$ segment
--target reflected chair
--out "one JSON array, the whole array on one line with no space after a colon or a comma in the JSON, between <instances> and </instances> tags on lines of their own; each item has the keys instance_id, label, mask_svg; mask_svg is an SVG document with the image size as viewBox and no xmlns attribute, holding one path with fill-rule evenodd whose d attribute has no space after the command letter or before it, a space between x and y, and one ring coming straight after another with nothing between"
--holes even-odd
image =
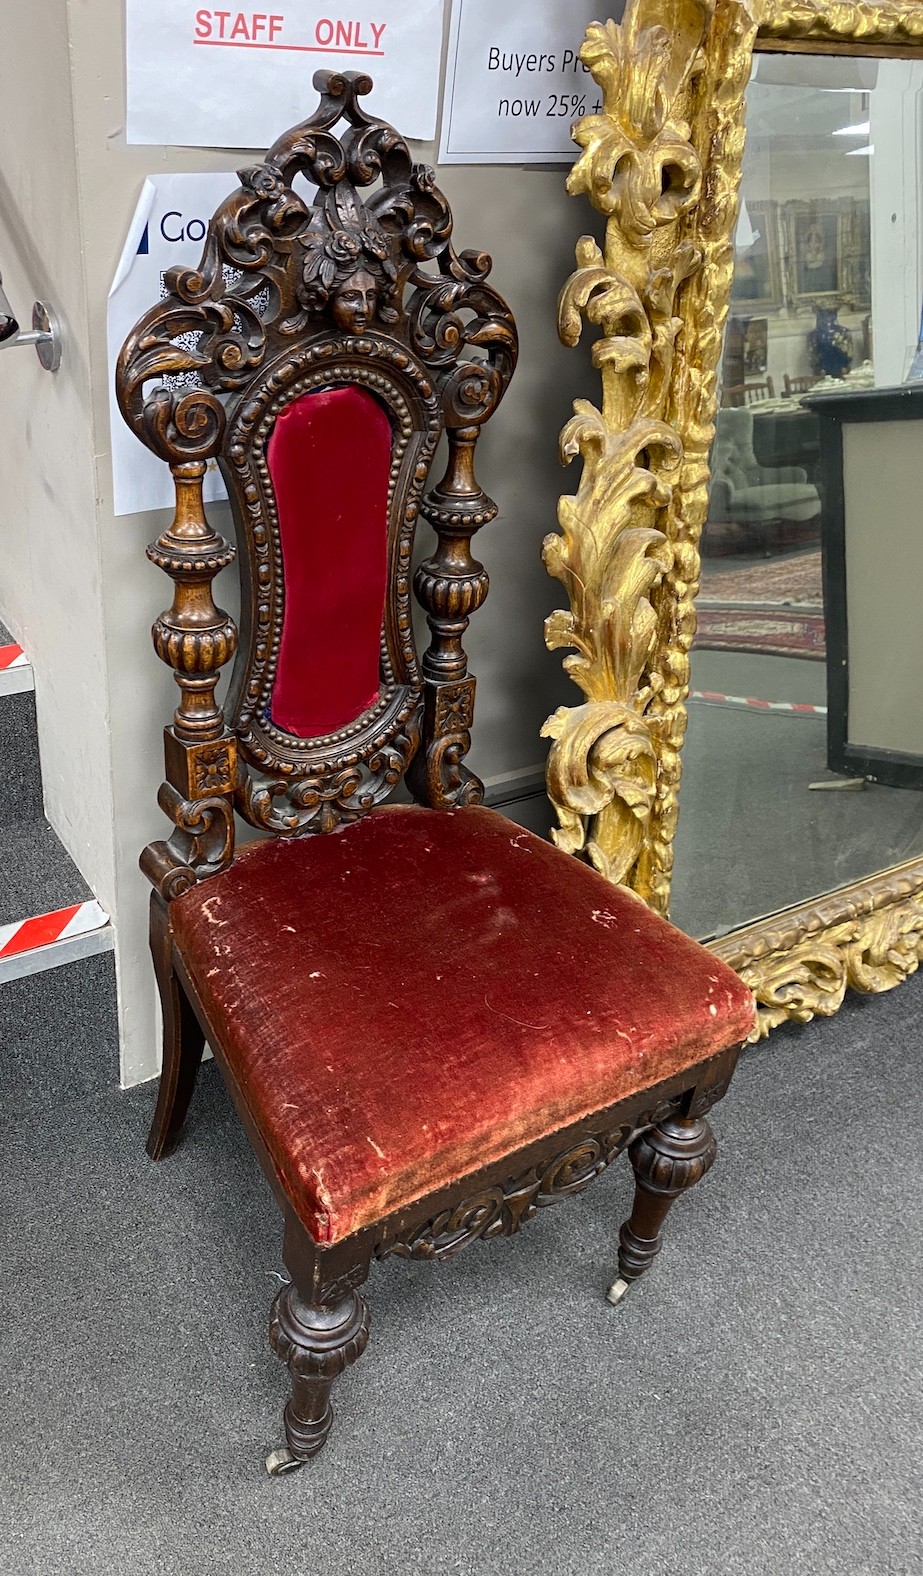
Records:
<instances>
[{"instance_id":1,"label":"reflected chair","mask_svg":"<svg viewBox=\"0 0 923 1576\"><path fill-rule=\"evenodd\" d=\"M819 377L815 375L807 375L790 377L788 373L783 373L783 396L787 398L799 396L806 393L818 383Z\"/></svg>"},{"instance_id":2,"label":"reflected chair","mask_svg":"<svg viewBox=\"0 0 923 1576\"><path fill-rule=\"evenodd\" d=\"M593 869L479 805L483 787L466 766L475 691L461 640L489 585L469 541L498 512L474 476L475 442L512 376L518 344L511 312L488 282L490 258L451 246L451 214L429 168L413 163L404 140L361 108L368 78L318 72L319 110L274 145L211 219L200 267L168 271L165 297L137 324L117 363L117 392L124 417L175 477L176 517L148 551L175 583L174 605L154 623L155 650L174 671L182 697L165 737L167 775L158 798L174 829L141 856L152 885L151 943L164 1014L164 1061L148 1152L164 1157L177 1143L207 1039L282 1212L285 1282L273 1303L269 1339L292 1374L283 1445L266 1460L273 1474L296 1467L321 1450L331 1427L330 1387L367 1345L369 1312L360 1290L376 1258L446 1259L475 1241L511 1234L552 1204L582 1190L624 1149L637 1173L633 1210L621 1231L614 1302L653 1260L670 1203L709 1169L716 1151L705 1113L725 1091L754 1016L753 997L733 972ZM212 599L212 579L235 555L204 517L201 483L212 458L228 483L243 585L239 651L223 707L215 698L220 668L234 654L239 632ZM411 553L419 514L435 529L436 546L412 576ZM431 644L418 660L411 614L412 586L427 615ZM448 460L443 480L426 492L430 461L444 435ZM236 850L235 812L264 837ZM415 804L382 804L404 778Z\"/></svg>"},{"instance_id":3,"label":"reflected chair","mask_svg":"<svg viewBox=\"0 0 923 1576\"><path fill-rule=\"evenodd\" d=\"M711 467L712 474L708 518L702 542L702 553L772 551L781 546L807 542L819 538L821 502L817 487L809 481L804 467L760 464L755 454L753 440L754 414L746 408L722 408L717 415Z\"/></svg>"},{"instance_id":4,"label":"reflected chair","mask_svg":"<svg viewBox=\"0 0 923 1576\"><path fill-rule=\"evenodd\" d=\"M772 377L767 376L764 381L725 385L722 389L722 407L735 407L748 406L776 398Z\"/></svg>"}]
</instances>

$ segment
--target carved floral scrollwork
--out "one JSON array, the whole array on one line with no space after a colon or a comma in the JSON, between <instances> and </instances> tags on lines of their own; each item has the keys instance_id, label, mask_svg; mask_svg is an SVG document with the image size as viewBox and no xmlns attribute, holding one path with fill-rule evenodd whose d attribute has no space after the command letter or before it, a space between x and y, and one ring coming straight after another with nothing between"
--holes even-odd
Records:
<instances>
[{"instance_id":1,"label":"carved floral scrollwork","mask_svg":"<svg viewBox=\"0 0 923 1576\"><path fill-rule=\"evenodd\" d=\"M380 747L368 760L316 775L273 779L260 775L251 768L241 774L237 802L242 814L251 825L284 836L296 836L308 831L322 833L334 830L338 825L354 821L388 796L401 779L408 759L415 753L419 739L419 721L415 714L406 728Z\"/></svg>"},{"instance_id":2,"label":"carved floral scrollwork","mask_svg":"<svg viewBox=\"0 0 923 1576\"><path fill-rule=\"evenodd\" d=\"M628 4L623 23L590 23L580 56L604 93L604 113L582 117L575 127L574 138L584 150L569 178L568 191L585 192L600 211L615 217L621 234L631 245L648 245L657 227L670 223L695 204L702 168L690 140L689 122L679 109L680 93L693 71L702 66L699 50L710 8L704 2L668 7L658 4Z\"/></svg>"},{"instance_id":3,"label":"carved floral scrollwork","mask_svg":"<svg viewBox=\"0 0 923 1576\"><path fill-rule=\"evenodd\" d=\"M240 185L215 212L198 268L176 267L165 274L166 296L141 319L120 354L116 388L124 417L147 445L167 460L202 459L219 454L225 431L224 396L241 390L309 327L358 336L375 325L399 334L435 375L450 426L483 422L502 396L516 363L517 339L511 313L487 281L491 258L475 252L456 253L451 243L452 215L430 168L412 161L407 144L393 128L368 116L359 102L373 84L361 74L318 72L320 103L313 116L277 140L262 163L239 171ZM299 174L319 189L315 201L306 201L291 185ZM191 376L203 386L191 389L183 382L154 386L159 379ZM382 185L363 202L358 191L380 178ZM332 128L344 118L348 128L341 139Z\"/></svg>"},{"instance_id":4,"label":"carved floral scrollwork","mask_svg":"<svg viewBox=\"0 0 923 1576\"><path fill-rule=\"evenodd\" d=\"M221 871L230 863L234 848L234 828L232 807L228 798L216 795L189 802L171 784L164 782L157 797L159 805L174 823L175 829L169 840L156 842L145 848L141 861L142 869L164 898L172 900L198 881Z\"/></svg>"},{"instance_id":5,"label":"carved floral scrollwork","mask_svg":"<svg viewBox=\"0 0 923 1576\"><path fill-rule=\"evenodd\" d=\"M578 121L572 134L583 150L568 179L568 191L583 194L608 218L604 250L589 236L577 243L577 268L561 291L558 328L564 344L577 345L585 321L600 331L591 352L602 379L601 409L580 400L560 439L563 463L579 455L584 465L576 494L559 500L560 535L545 539L545 566L568 590L569 610L553 613L545 625L549 648L574 647L564 667L587 696L582 706L562 707L549 720L548 788L560 822L557 844L586 857L611 880L629 883L659 910L667 910L672 837L698 562L695 543L705 512L702 460L710 439L725 284L713 271L732 226L733 201L715 224L715 191L736 193L741 151L728 134L741 121L744 69L754 28L743 5L724 6L724 33L733 40L729 79L734 89L706 138L698 111L710 65L702 44L714 45L712 0L666 6L659 0L629 0L622 25L591 23L580 55L603 91L603 111ZM691 356L681 303L706 276L719 332Z\"/></svg>"},{"instance_id":6,"label":"carved floral scrollwork","mask_svg":"<svg viewBox=\"0 0 923 1576\"><path fill-rule=\"evenodd\" d=\"M670 1115L680 1104L680 1096L661 1101L629 1122L597 1135L587 1135L542 1167L535 1167L515 1179L480 1190L403 1235L387 1240L377 1251L378 1257L398 1256L439 1261L453 1256L475 1241L515 1234L542 1209L584 1190L642 1131Z\"/></svg>"},{"instance_id":7,"label":"carved floral scrollwork","mask_svg":"<svg viewBox=\"0 0 923 1576\"><path fill-rule=\"evenodd\" d=\"M244 775L240 792L241 810L249 823L280 835L296 835L311 824L320 832L331 830L342 821L354 819L359 812L350 815L351 801L355 799L363 778L359 767L344 768L328 778L299 778L295 781L284 779L260 779L250 770Z\"/></svg>"},{"instance_id":8,"label":"carved floral scrollwork","mask_svg":"<svg viewBox=\"0 0 923 1576\"><path fill-rule=\"evenodd\" d=\"M920 44L923 40L923 14L918 0L884 0L883 4L870 0L838 0L833 5L827 0L790 0L785 5L762 4L760 20L760 41L766 46L774 39L865 42L881 45Z\"/></svg>"},{"instance_id":9,"label":"carved floral scrollwork","mask_svg":"<svg viewBox=\"0 0 923 1576\"><path fill-rule=\"evenodd\" d=\"M784 1021L807 1023L816 1016L830 1016L840 1008L848 987L866 994L890 990L915 973L923 957L923 863L918 860L710 943L710 949L733 966L754 992L759 1015L750 1040L759 1040Z\"/></svg>"},{"instance_id":10,"label":"carved floral scrollwork","mask_svg":"<svg viewBox=\"0 0 923 1576\"><path fill-rule=\"evenodd\" d=\"M741 964L740 975L753 989L760 1013L751 1038L757 1041L786 1020L805 1024L816 1016L830 1016L840 1008L848 987L863 993L879 993L896 987L918 969L923 953L923 908L919 901L886 908L862 920L853 920L796 943L790 950Z\"/></svg>"},{"instance_id":11,"label":"carved floral scrollwork","mask_svg":"<svg viewBox=\"0 0 923 1576\"><path fill-rule=\"evenodd\" d=\"M613 881L623 880L637 858L652 804L656 775L656 752L644 715L653 691L640 682L656 638L656 616L647 594L671 563L666 535L651 526L630 527L615 535L606 529L605 503L647 498L656 509L668 498L667 484L637 458L642 450L648 459L658 455L664 475L678 463L678 442L665 424L648 422L622 435L609 433L599 412L581 400L562 436L562 453L583 453L584 473L577 499L562 498L558 510L563 535L546 538L545 565L567 587L572 610L553 613L545 623L546 641L550 648L575 647L577 654L565 659L565 669L588 697L585 706L558 709L541 730L553 740L548 762L548 787L561 824L554 841L571 853L586 849L592 863ZM586 839L588 822L594 833Z\"/></svg>"},{"instance_id":12,"label":"carved floral scrollwork","mask_svg":"<svg viewBox=\"0 0 923 1576\"><path fill-rule=\"evenodd\" d=\"M562 460L580 455L584 469L575 497L560 500L561 535L548 537L545 562L567 589L570 610L553 614L545 627L549 646L575 648L565 664L587 699L549 718L549 792L560 820L557 842L630 886L661 912L667 912L699 571L698 539L705 519L721 344L733 272L733 241L744 139L744 98L754 47L787 49L805 42L894 47L923 43L923 7L915 0L670 0L628 0L622 26L591 24L581 55L604 92L603 113L579 121L573 133L582 150L568 183L607 218L604 250L588 236L577 245L577 268L560 294L559 327L564 343L575 346L585 322L600 331L591 355L603 381L600 411L582 401L562 437ZM923 954L923 863L919 861L710 943L753 989L760 1011L753 1039L786 1020L801 1022L838 1010L846 990L886 991L915 971Z\"/></svg>"},{"instance_id":13,"label":"carved floral scrollwork","mask_svg":"<svg viewBox=\"0 0 923 1576\"><path fill-rule=\"evenodd\" d=\"M679 287L701 262L696 248L675 234L677 222L697 201L702 169L677 102L694 69L704 13L700 11L698 38L672 38L662 25L644 26L645 5L629 5L625 24L591 24L581 54L604 93L604 112L578 121L573 134L584 150L569 178L568 191L585 194L609 219L605 255L589 236L577 243L577 269L561 290L559 334L568 346L579 342L584 319L602 331L591 352L603 382L602 410L580 400L560 439L563 464L579 455L584 465L577 493L559 500L560 535L545 539L545 567L567 589L570 609L553 613L545 624L549 648L574 647L564 667L588 698L583 706L559 708L542 730L553 740L548 763L548 789L558 815L557 845L586 857L613 881L629 879L642 848L657 785L657 744L648 710L658 681L649 671L657 640L658 619L651 595L673 563L673 555L664 523L682 456L681 437L664 419L679 319L673 309ZM664 228L672 233L670 253L653 241Z\"/></svg>"}]
</instances>

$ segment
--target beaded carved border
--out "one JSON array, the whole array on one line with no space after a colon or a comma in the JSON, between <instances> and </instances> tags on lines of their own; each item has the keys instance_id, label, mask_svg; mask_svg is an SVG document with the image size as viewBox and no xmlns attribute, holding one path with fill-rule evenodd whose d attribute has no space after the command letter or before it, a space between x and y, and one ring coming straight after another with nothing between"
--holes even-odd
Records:
<instances>
[{"instance_id":1,"label":"beaded carved border","mask_svg":"<svg viewBox=\"0 0 923 1576\"><path fill-rule=\"evenodd\" d=\"M394 786L417 739L422 692L412 623L410 571L414 537L429 466L441 430L439 405L424 369L402 349L372 336L313 346L282 361L267 378L261 396L243 404L229 426L225 469L245 552L257 627L239 655L225 714L237 733L242 754L265 779L243 768L237 806L251 823L277 831L300 831L329 788L335 790L331 803L345 813L355 806L365 809ZM281 544L274 491L266 459L266 446L280 409L302 394L342 384L360 384L380 396L392 411L395 426L388 498L389 558L396 562L381 630L382 691L377 704L347 727L323 738L303 741L272 724L269 713L283 620L284 582Z\"/></svg>"}]
</instances>

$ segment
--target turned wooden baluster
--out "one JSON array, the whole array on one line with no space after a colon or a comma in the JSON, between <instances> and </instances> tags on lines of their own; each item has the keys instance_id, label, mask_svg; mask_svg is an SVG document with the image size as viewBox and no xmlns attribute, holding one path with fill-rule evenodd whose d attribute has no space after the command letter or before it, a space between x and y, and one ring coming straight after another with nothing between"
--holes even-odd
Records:
<instances>
[{"instance_id":1,"label":"turned wooden baluster","mask_svg":"<svg viewBox=\"0 0 923 1576\"><path fill-rule=\"evenodd\" d=\"M151 844L142 855L142 868L163 897L171 899L199 879L226 867L232 858L234 845L233 798L237 772L235 735L227 729L215 692L221 668L233 655L238 641L234 621L213 601L212 582L219 571L233 561L236 550L210 526L205 516L202 493L206 462L199 460L171 464L177 497L174 521L147 550L147 556L174 580L174 603L156 619L151 635L158 655L173 671L182 694L171 725L164 730L166 779L157 800L176 828L168 841Z\"/></svg>"},{"instance_id":2,"label":"turned wooden baluster","mask_svg":"<svg viewBox=\"0 0 923 1576\"><path fill-rule=\"evenodd\" d=\"M648 1269L661 1248L661 1228L675 1199L702 1179L715 1161L718 1146L705 1115L680 1117L671 1115L638 1135L627 1150L634 1170L636 1183L632 1213L619 1232L619 1275L606 1294L613 1305L621 1302L632 1284Z\"/></svg>"},{"instance_id":3,"label":"turned wooden baluster","mask_svg":"<svg viewBox=\"0 0 923 1576\"><path fill-rule=\"evenodd\" d=\"M421 662L424 685L423 744L408 773L408 784L418 801L439 808L478 803L483 799L483 784L462 763L471 743L470 736L474 708L475 678L468 674L467 656L462 643L470 618L486 598L490 583L485 569L471 554L470 542L474 532L497 516L497 507L479 486L474 473L474 452L480 428L474 425L448 429L449 458L444 478L424 499L421 511L438 534L438 550L418 567L414 580L415 594L426 612L432 638Z\"/></svg>"}]
</instances>

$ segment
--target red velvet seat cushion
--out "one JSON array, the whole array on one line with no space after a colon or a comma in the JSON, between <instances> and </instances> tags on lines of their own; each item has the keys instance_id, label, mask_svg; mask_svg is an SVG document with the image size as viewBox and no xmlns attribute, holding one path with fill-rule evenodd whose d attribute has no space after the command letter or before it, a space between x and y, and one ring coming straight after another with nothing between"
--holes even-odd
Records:
<instances>
[{"instance_id":1,"label":"red velvet seat cushion","mask_svg":"<svg viewBox=\"0 0 923 1576\"><path fill-rule=\"evenodd\" d=\"M170 907L176 941L213 1022L221 1027L221 1044L287 1191L318 1242L334 1242L443 1185L746 1038L755 1015L750 992L727 966L580 862L486 808L444 812L390 806L337 833L305 840L265 842L240 855L229 870L189 890Z\"/></svg>"}]
</instances>

